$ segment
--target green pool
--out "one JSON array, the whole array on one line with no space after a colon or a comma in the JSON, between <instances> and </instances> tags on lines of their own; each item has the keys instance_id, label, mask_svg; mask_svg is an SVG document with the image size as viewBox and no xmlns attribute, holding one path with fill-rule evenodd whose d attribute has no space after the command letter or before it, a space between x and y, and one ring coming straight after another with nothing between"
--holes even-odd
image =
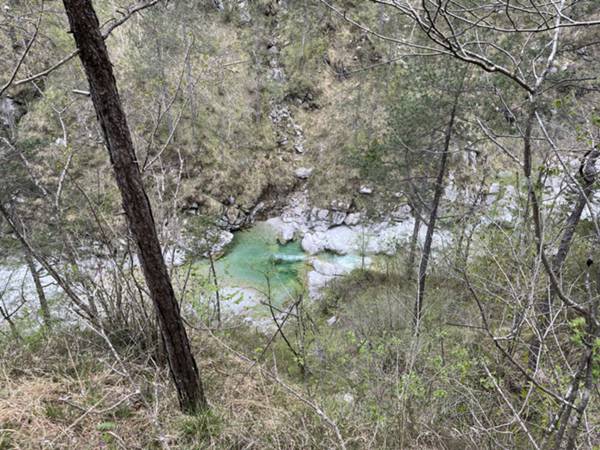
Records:
<instances>
[{"instance_id":1,"label":"green pool","mask_svg":"<svg viewBox=\"0 0 600 450\"><path fill-rule=\"evenodd\" d=\"M228 250L227 254L216 262L216 270L222 285L230 285L253 289L265 294L270 290L271 297L274 304L281 305L303 292L307 267L306 256L300 246L299 242L292 242L281 246L277 241L272 228L265 224L259 223L250 229L236 233L234 240Z\"/></svg>"},{"instance_id":2,"label":"green pool","mask_svg":"<svg viewBox=\"0 0 600 450\"><path fill-rule=\"evenodd\" d=\"M223 311L228 315L240 316L256 320L271 320L269 308L263 303L270 297L272 304L279 309L283 309L303 295L305 299L309 297L308 274L318 259L323 274L333 275L332 266L338 271L346 273L362 265L362 258L357 255L340 255L325 253L310 257L304 253L298 241L294 241L284 245L277 243L276 231L266 223L257 223L250 229L237 232L225 255L215 262ZM195 264L196 269L205 276L209 275L210 266L206 260ZM333 277L319 276L312 276L311 292L317 289L315 282L322 283ZM214 297L210 290L201 295L209 299Z\"/></svg>"}]
</instances>

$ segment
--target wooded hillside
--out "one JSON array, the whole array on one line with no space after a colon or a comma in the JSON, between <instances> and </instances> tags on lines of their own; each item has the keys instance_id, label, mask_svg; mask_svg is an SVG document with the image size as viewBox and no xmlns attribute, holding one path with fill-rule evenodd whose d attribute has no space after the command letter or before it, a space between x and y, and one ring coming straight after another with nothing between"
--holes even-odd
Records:
<instances>
[{"instance_id":1,"label":"wooded hillside","mask_svg":"<svg viewBox=\"0 0 600 450\"><path fill-rule=\"evenodd\" d=\"M197 0L4 0L0 17L0 448L415 449L600 449L600 238L598 172L600 152L600 3L596 0Z\"/></svg>"}]
</instances>

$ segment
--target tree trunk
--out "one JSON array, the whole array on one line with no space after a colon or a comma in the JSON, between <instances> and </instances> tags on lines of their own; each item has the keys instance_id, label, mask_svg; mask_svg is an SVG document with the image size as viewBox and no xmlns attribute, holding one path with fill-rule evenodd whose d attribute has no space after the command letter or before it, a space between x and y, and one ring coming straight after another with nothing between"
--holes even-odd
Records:
<instances>
[{"instance_id":1,"label":"tree trunk","mask_svg":"<svg viewBox=\"0 0 600 450\"><path fill-rule=\"evenodd\" d=\"M216 310L217 322L219 329L221 326L221 310L220 295L219 288L218 279L214 263L214 259L212 253L213 252L209 252L209 256L210 268L212 276L214 281L215 287L215 298L216 304L215 306Z\"/></svg>"},{"instance_id":2,"label":"tree trunk","mask_svg":"<svg viewBox=\"0 0 600 450\"><path fill-rule=\"evenodd\" d=\"M462 83L455 97L448 125L446 130L444 142L444 147L436 182L435 192L428 223L424 245L419 267L417 297L414 308L414 327L415 335L419 335L420 324L422 316L422 310L425 291L427 269L431 251L433 235L438 212L439 205L444 189L444 179L446 171L450 143L455 121L460 96L462 89Z\"/></svg>"},{"instance_id":3,"label":"tree trunk","mask_svg":"<svg viewBox=\"0 0 600 450\"><path fill-rule=\"evenodd\" d=\"M580 222L581 216L586 206L590 200L594 191L594 185L597 178L595 166L597 161L600 156L600 152L596 147L583 157L580 170L581 189L577 195L577 199L573 208L567 219L563 230L559 247L555 255L552 259L552 271L559 281L562 274L562 270L572 244L577 226ZM538 328L539 336L543 337L547 329L550 318L551 305L553 304L557 296L557 289L551 284L549 297L536 302L535 309L538 320ZM530 369L535 373L537 369L542 347L542 340L534 333L530 345L530 351L528 360Z\"/></svg>"},{"instance_id":4,"label":"tree trunk","mask_svg":"<svg viewBox=\"0 0 600 450\"><path fill-rule=\"evenodd\" d=\"M407 261L406 274L407 281L412 282L414 277L416 256L418 240L421 224L421 219L420 212L413 206L413 212L415 221L414 223L413 230L410 241L409 253Z\"/></svg>"},{"instance_id":5,"label":"tree trunk","mask_svg":"<svg viewBox=\"0 0 600 450\"><path fill-rule=\"evenodd\" d=\"M103 132L118 186L122 196L122 203L131 233L137 245L139 258L150 294L155 306L172 375L177 389L180 405L183 411L191 413L208 408L199 374L164 260L157 234L149 200L144 189L141 176L125 114L121 103L106 46L101 34L98 20L90 0L63 0L73 35L89 82L91 97Z\"/></svg>"},{"instance_id":6,"label":"tree trunk","mask_svg":"<svg viewBox=\"0 0 600 450\"><path fill-rule=\"evenodd\" d=\"M45 327L49 329L51 328L51 319L50 312L48 304L38 271L36 268L33 258L27 248L25 248L25 259L35 285L37 295L39 301L41 314Z\"/></svg>"}]
</instances>

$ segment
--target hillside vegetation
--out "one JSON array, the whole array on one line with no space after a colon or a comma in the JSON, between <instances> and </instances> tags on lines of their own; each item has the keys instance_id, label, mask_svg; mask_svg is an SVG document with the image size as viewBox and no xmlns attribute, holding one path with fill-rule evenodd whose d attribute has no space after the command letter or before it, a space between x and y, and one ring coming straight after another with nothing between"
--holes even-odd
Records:
<instances>
[{"instance_id":1,"label":"hillside vegetation","mask_svg":"<svg viewBox=\"0 0 600 450\"><path fill-rule=\"evenodd\" d=\"M600 238L598 177L600 126L600 4L595 0L461 1L297 0L97 1L4 0L0 23L0 449L58 448L307 449L600 449ZM147 197L165 271L150 273L144 246L153 236L139 234L131 218L131 199L119 181L119 148L109 138L114 116L98 113L111 92L97 89L69 8L82 3L97 15L136 154L130 168L144 183L134 184ZM159 278L173 288L176 300L171 305L180 342L189 342L192 369L207 400L187 408L174 360L172 347L164 312L154 282Z\"/></svg>"}]
</instances>

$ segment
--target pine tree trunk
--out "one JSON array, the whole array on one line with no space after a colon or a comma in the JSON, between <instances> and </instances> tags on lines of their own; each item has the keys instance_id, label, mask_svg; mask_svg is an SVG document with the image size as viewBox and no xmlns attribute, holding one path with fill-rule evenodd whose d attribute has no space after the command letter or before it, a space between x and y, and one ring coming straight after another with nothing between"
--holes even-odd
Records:
<instances>
[{"instance_id":1,"label":"pine tree trunk","mask_svg":"<svg viewBox=\"0 0 600 450\"><path fill-rule=\"evenodd\" d=\"M444 142L444 147L438 172L433 202L427 227L426 235L419 267L417 296L414 307L414 313L413 322L415 335L419 334L422 315L422 310L424 299L428 264L431 252L432 243L438 212L439 205L444 191L444 179L447 168L447 163L451 138L454 126L460 97L462 89L462 81L461 86L455 97L448 125L446 130Z\"/></svg>"},{"instance_id":2,"label":"pine tree trunk","mask_svg":"<svg viewBox=\"0 0 600 450\"><path fill-rule=\"evenodd\" d=\"M91 97L103 132L118 186L122 196L122 203L131 233L137 245L139 258L150 294L155 306L171 371L177 390L182 411L191 413L208 408L200 378L163 256L157 234L149 200L145 192L129 129L120 99L107 49L100 30L98 20L90 0L63 0L71 28L90 87Z\"/></svg>"}]
</instances>

